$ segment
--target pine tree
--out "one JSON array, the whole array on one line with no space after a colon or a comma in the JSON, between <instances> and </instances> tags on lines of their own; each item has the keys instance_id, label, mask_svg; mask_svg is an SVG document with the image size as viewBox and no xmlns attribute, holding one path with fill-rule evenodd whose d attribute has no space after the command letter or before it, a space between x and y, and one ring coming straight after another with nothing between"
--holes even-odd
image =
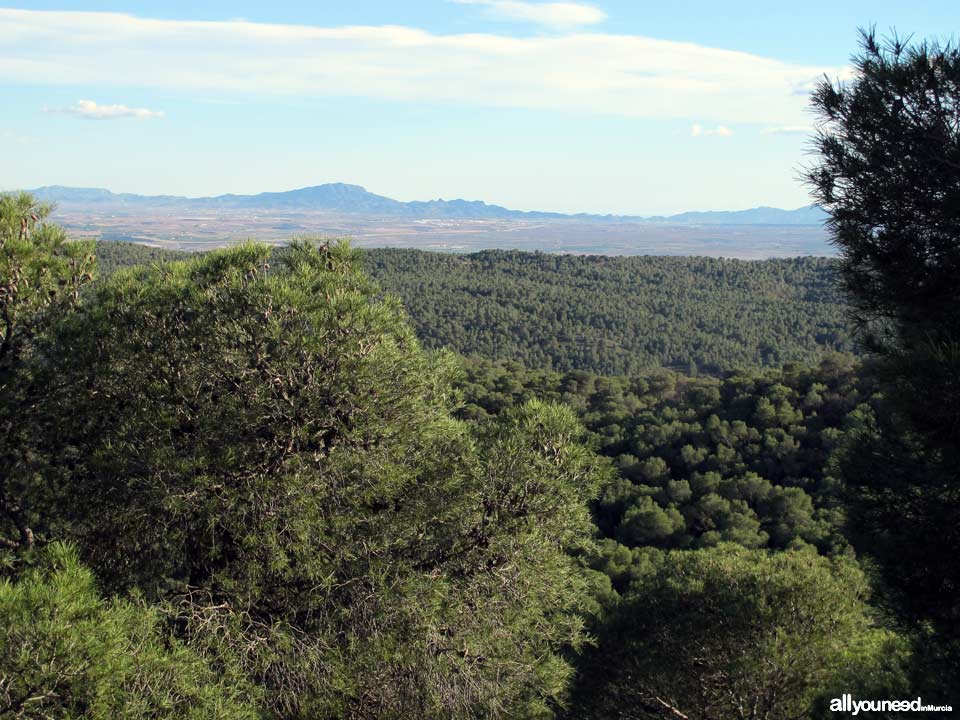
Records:
<instances>
[{"instance_id":1,"label":"pine tree","mask_svg":"<svg viewBox=\"0 0 960 720\"><path fill-rule=\"evenodd\" d=\"M960 205L960 51L955 44L913 43L896 38L883 42L871 31L863 33L861 51L854 59L855 77L848 83L821 82L812 99L822 123L816 142L819 157L807 176L821 205L830 213L829 228L842 257L842 277L861 338L875 355L886 398L875 418L861 427L859 442L850 446L843 471L854 504L849 513L860 546L880 559L886 581L905 617L922 625L930 622L948 642L960 642L960 563L960 402Z\"/></svg>"},{"instance_id":2,"label":"pine tree","mask_svg":"<svg viewBox=\"0 0 960 720\"><path fill-rule=\"evenodd\" d=\"M34 439L31 451L46 461L42 474L51 502L46 510L111 593L137 592L162 609L183 643L204 658L223 658L264 692L265 707L277 717L416 717L537 716L562 700L571 671L561 653L583 642L581 609L588 600L586 583L569 552L590 542L592 527L586 506L608 467L578 444L583 432L570 410L533 403L477 428L455 420L451 357L423 353L396 299L384 297L360 270L355 253L345 244L298 244L276 259L268 247L251 244L185 262L121 272L95 289L90 302L57 326L35 371L47 381L43 405L53 432Z\"/></svg>"}]
</instances>

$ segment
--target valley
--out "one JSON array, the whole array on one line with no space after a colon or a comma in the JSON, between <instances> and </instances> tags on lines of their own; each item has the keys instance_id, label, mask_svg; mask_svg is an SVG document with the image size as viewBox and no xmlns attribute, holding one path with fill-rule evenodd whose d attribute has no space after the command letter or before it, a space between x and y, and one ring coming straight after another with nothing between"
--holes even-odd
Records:
<instances>
[{"instance_id":1,"label":"valley","mask_svg":"<svg viewBox=\"0 0 960 720\"><path fill-rule=\"evenodd\" d=\"M665 225L623 221L471 219L414 219L336 214L325 212L274 212L239 210L194 213L186 216L170 213L135 214L59 209L53 217L74 236L88 239L132 241L170 249L197 251L232 245L251 237L272 244L285 244L291 236L308 235L335 238L350 237L356 247L412 248L448 252L472 252L487 249L510 249L556 253L610 255L693 255L747 259L833 255L822 228L811 226L756 226Z\"/></svg>"},{"instance_id":2,"label":"valley","mask_svg":"<svg viewBox=\"0 0 960 720\"><path fill-rule=\"evenodd\" d=\"M474 252L488 248L588 255L655 255L719 257L752 259L834 255L815 207L790 210L763 208L733 212L685 213L673 216L642 217L515 211L478 201L444 200L402 203L355 186L336 183L289 191L246 196L226 195L208 198L115 194L105 190L55 187L37 189L37 196L56 205L52 218L78 239L131 241L174 250L203 251L251 239L279 245L298 235L351 239L355 247L411 248L447 252Z\"/></svg>"}]
</instances>

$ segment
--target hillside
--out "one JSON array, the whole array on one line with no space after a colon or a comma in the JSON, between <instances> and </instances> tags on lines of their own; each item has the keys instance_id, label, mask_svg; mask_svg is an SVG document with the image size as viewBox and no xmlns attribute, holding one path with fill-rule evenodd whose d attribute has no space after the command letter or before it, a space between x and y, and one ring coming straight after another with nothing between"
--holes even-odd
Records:
<instances>
[{"instance_id":1,"label":"hillside","mask_svg":"<svg viewBox=\"0 0 960 720\"><path fill-rule=\"evenodd\" d=\"M708 258L560 256L537 253L489 251L463 256L410 250L376 249L363 252L364 266L384 289L400 296L423 343L429 347L448 347L462 354L521 361L529 367L625 374L660 366L714 373L737 367L777 366L785 362L812 361L828 352L854 350L844 319L844 307L834 284L835 262L821 257L749 262ZM149 247L103 242L98 247L102 271L109 273L115 266L154 261L163 257L183 257Z\"/></svg>"},{"instance_id":2,"label":"hillside","mask_svg":"<svg viewBox=\"0 0 960 720\"><path fill-rule=\"evenodd\" d=\"M825 352L853 350L841 300L834 286L835 262L821 257L753 262L693 257L592 257L492 251L463 256L404 250L373 250L365 253L365 265L383 287L401 297L424 344L492 358L521 360L529 367L587 370L607 374L626 374L657 366L715 372L735 367L777 366L787 361L812 361Z\"/></svg>"}]
</instances>

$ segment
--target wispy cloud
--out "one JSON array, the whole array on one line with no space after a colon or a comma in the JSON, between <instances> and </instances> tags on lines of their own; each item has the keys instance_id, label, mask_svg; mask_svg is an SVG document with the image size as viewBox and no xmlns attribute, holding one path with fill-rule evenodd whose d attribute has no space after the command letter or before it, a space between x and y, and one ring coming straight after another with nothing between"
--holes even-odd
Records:
<instances>
[{"instance_id":1,"label":"wispy cloud","mask_svg":"<svg viewBox=\"0 0 960 720\"><path fill-rule=\"evenodd\" d=\"M0 129L0 141L5 141L20 145L24 145L31 142L31 137L15 131L7 129Z\"/></svg>"},{"instance_id":2,"label":"wispy cloud","mask_svg":"<svg viewBox=\"0 0 960 720\"><path fill-rule=\"evenodd\" d=\"M0 10L0 81L108 88L152 88L245 95L356 96L419 102L440 102L638 117L669 118L713 124L755 123L764 126L793 126L809 122L806 99L793 94L794 87L831 69L791 64L751 54L647 37L596 32L526 37L485 34L438 35L416 28L393 26L328 27L270 24L241 21L210 22L145 19L119 13Z\"/></svg>"},{"instance_id":3,"label":"wispy cloud","mask_svg":"<svg viewBox=\"0 0 960 720\"><path fill-rule=\"evenodd\" d=\"M557 28L569 28L600 23L607 18L606 13L593 5L570 2L545 2L537 3L514 0L452 0L459 4L484 6L491 15L507 19L526 21Z\"/></svg>"},{"instance_id":4,"label":"wispy cloud","mask_svg":"<svg viewBox=\"0 0 960 720\"><path fill-rule=\"evenodd\" d=\"M699 124L694 124L691 129L691 136L696 137L731 137L734 133L729 127L722 125L717 125L714 127L704 127Z\"/></svg>"},{"instance_id":5,"label":"wispy cloud","mask_svg":"<svg viewBox=\"0 0 960 720\"><path fill-rule=\"evenodd\" d=\"M787 126L782 126L768 127L763 129L762 133L768 135L784 135L809 134L813 132L813 127L810 125L789 125Z\"/></svg>"},{"instance_id":6,"label":"wispy cloud","mask_svg":"<svg viewBox=\"0 0 960 720\"><path fill-rule=\"evenodd\" d=\"M44 108L45 112L53 113L68 114L90 119L109 119L124 118L151 119L163 117L164 113L160 111L155 111L144 108L134 108L121 104L99 104L94 101L80 99L75 104L61 108Z\"/></svg>"}]
</instances>

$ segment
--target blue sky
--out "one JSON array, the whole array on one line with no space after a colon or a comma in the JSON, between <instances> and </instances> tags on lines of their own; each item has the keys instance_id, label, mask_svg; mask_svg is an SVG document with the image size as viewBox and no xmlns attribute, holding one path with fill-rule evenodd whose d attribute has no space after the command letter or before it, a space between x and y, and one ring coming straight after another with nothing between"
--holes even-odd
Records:
<instances>
[{"instance_id":1,"label":"blue sky","mask_svg":"<svg viewBox=\"0 0 960 720\"><path fill-rule=\"evenodd\" d=\"M960 26L960 6L954 1L812 0L802 3L612 0L553 2L498 0L317 1L145 2L40 0L0 6L0 158L0 189L56 184L110 188L116 191L194 195L278 190L328 182L352 182L400 200L465 197L521 209L648 214L772 205L792 208L809 202L797 175L805 161L811 117L805 106L810 82L824 73L843 78L859 27L873 23L920 37L951 37Z\"/></svg>"}]
</instances>

